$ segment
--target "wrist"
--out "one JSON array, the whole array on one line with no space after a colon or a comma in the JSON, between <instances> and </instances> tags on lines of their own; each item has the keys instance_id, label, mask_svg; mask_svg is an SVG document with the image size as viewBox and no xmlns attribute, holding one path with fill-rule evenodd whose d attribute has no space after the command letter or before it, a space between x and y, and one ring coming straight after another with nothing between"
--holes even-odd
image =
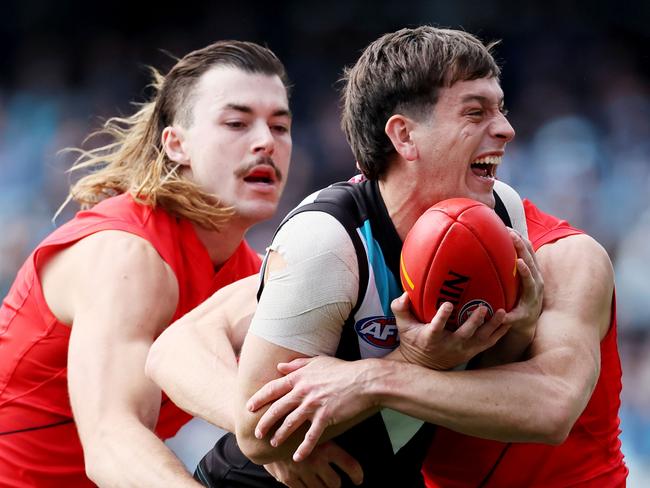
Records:
<instances>
[{"instance_id":1,"label":"wrist","mask_svg":"<svg viewBox=\"0 0 650 488\"><path fill-rule=\"evenodd\" d=\"M385 356L383 356L381 360L388 360L406 363L410 361L405 354L403 347L400 345L395 349Z\"/></svg>"},{"instance_id":2,"label":"wrist","mask_svg":"<svg viewBox=\"0 0 650 488\"><path fill-rule=\"evenodd\" d=\"M401 353L394 351L392 360L378 359L366 359L369 375L364 393L371 407L377 409L385 407L391 391L391 386L395 373L395 367L401 362L407 362Z\"/></svg>"}]
</instances>

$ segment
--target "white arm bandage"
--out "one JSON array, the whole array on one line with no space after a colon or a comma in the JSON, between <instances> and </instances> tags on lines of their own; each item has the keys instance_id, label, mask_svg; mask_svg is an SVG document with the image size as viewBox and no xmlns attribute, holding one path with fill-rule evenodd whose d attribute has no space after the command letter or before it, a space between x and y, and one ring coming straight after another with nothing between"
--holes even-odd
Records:
<instances>
[{"instance_id":1,"label":"white arm bandage","mask_svg":"<svg viewBox=\"0 0 650 488\"><path fill-rule=\"evenodd\" d=\"M335 354L340 338L342 327L357 299L359 282L357 258L353 243L343 226L332 216L323 212L309 211L297 215L284 224L276 236L268 251L280 253L287 266L269 274L250 328L250 332L272 343L309 356Z\"/></svg>"}]
</instances>

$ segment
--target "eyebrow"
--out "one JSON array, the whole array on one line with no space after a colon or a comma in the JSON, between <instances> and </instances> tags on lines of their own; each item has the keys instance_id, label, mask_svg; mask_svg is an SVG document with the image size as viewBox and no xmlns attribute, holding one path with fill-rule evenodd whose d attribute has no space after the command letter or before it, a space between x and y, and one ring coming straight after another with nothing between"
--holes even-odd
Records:
<instances>
[{"instance_id":1,"label":"eyebrow","mask_svg":"<svg viewBox=\"0 0 650 488\"><path fill-rule=\"evenodd\" d=\"M485 96L473 94L472 95L468 95L464 96L461 100L462 103L467 103L473 101L477 101L482 104L489 104L491 103L491 99ZM500 106L504 104L504 98L503 96L499 98L498 102Z\"/></svg>"},{"instance_id":2,"label":"eyebrow","mask_svg":"<svg viewBox=\"0 0 650 488\"><path fill-rule=\"evenodd\" d=\"M248 114L252 114L254 111L250 106L237 104L227 103L224 108L226 110L233 110ZM292 117L291 111L288 109L279 109L271 113L273 117L283 116Z\"/></svg>"}]
</instances>

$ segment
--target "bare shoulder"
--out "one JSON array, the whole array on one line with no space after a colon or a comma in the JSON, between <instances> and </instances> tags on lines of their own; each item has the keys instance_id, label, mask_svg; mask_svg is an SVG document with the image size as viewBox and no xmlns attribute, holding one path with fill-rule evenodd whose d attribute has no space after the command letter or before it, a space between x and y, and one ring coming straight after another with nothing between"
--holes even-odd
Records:
<instances>
[{"instance_id":1,"label":"bare shoulder","mask_svg":"<svg viewBox=\"0 0 650 488\"><path fill-rule=\"evenodd\" d=\"M52 311L62 322L70 324L80 312L87 312L89 308L111 310L117 313L124 307L135 313L150 314L152 321L159 323L171 318L178 302L178 283L172 270L148 241L136 235L120 231L102 231L84 238L55 256L40 272L45 298Z\"/></svg>"},{"instance_id":2,"label":"bare shoulder","mask_svg":"<svg viewBox=\"0 0 650 488\"><path fill-rule=\"evenodd\" d=\"M543 272L552 276L557 274L566 275L567 273L579 275L583 273L596 274L597 278L613 280L613 271L611 261L605 249L591 236L584 234L577 234L560 239L552 243L542 246L536 253L538 259Z\"/></svg>"},{"instance_id":3,"label":"bare shoulder","mask_svg":"<svg viewBox=\"0 0 650 488\"><path fill-rule=\"evenodd\" d=\"M611 261L605 249L593 238L583 233L563 238L553 243L542 246L537 252L538 262L544 278L544 310L565 312L579 318L586 323L599 324L601 339L608 329L614 285L614 275Z\"/></svg>"}]
</instances>

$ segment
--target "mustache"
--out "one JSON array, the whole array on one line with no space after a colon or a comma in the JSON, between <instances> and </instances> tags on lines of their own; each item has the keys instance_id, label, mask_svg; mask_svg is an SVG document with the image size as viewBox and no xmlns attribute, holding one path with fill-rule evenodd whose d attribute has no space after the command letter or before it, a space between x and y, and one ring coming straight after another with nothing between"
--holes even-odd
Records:
<instances>
[{"instance_id":1,"label":"mustache","mask_svg":"<svg viewBox=\"0 0 650 488\"><path fill-rule=\"evenodd\" d=\"M235 176L239 177L243 177L247 174L254 168L257 166L264 165L269 166L273 170L275 177L278 182L282 181L283 175L277 167L273 159L269 156L261 156L256 160L246 165L235 170Z\"/></svg>"}]
</instances>

